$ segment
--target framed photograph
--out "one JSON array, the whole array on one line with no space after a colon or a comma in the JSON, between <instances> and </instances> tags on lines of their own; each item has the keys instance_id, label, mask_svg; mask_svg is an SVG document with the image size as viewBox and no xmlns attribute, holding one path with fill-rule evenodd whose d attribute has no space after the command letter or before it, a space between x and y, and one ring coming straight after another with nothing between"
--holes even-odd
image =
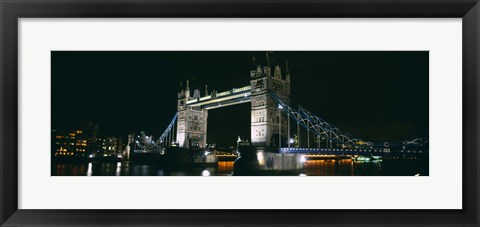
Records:
<instances>
[{"instance_id":1,"label":"framed photograph","mask_svg":"<svg viewBox=\"0 0 480 227\"><path fill-rule=\"evenodd\" d=\"M252 2L192 1L47 1L1 1L2 62L1 67L1 224L7 226L49 225L164 226L196 225L247 226L286 225L337 226L479 226L478 88L479 64L479 6L478 1L312 1L258 1Z\"/></svg>"},{"instance_id":2,"label":"framed photograph","mask_svg":"<svg viewBox=\"0 0 480 227\"><path fill-rule=\"evenodd\" d=\"M51 107L52 123L51 176L289 176L429 176L428 106L428 51L268 51L264 53L259 51L51 51ZM243 84L235 87L221 79L227 74L233 83ZM363 128L355 133L374 140L360 137L348 132L357 128ZM344 127L336 126L325 118L344 123ZM87 89L93 92L71 92ZM318 116L319 111L331 117ZM218 65L212 70L211 63ZM170 86L159 87L162 83Z\"/></svg>"}]
</instances>

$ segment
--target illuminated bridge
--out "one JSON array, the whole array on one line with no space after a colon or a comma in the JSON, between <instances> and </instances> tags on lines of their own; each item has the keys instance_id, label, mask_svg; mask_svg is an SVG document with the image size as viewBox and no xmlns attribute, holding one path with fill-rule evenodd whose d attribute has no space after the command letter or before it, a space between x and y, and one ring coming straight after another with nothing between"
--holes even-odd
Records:
<instances>
[{"instance_id":1,"label":"illuminated bridge","mask_svg":"<svg viewBox=\"0 0 480 227\"><path fill-rule=\"evenodd\" d=\"M208 110L249 102L251 106L251 143L256 146L274 148L280 153L325 154L343 154L347 155L364 154L374 154L383 155L392 152L419 153L428 152L428 138L417 138L412 140L398 141L385 141L379 142L367 140L347 133L313 113L302 107L294 108L290 106L290 82L291 76L286 62L284 71L280 66L270 66L267 53L267 61L265 66L259 66L255 69L250 71L250 85L219 92L213 90L209 92L206 87L203 93L197 88L191 94L188 80L185 88L178 93L177 110L172 120L158 140L150 144L157 150L174 145L187 148L194 147L205 148L207 144L207 136Z\"/></svg>"},{"instance_id":2,"label":"illuminated bridge","mask_svg":"<svg viewBox=\"0 0 480 227\"><path fill-rule=\"evenodd\" d=\"M198 108L207 110L224 107L238 104L251 101L251 86L246 86L241 88L234 88L230 90L219 93L215 93L191 100L187 101L187 106L194 108Z\"/></svg>"}]
</instances>

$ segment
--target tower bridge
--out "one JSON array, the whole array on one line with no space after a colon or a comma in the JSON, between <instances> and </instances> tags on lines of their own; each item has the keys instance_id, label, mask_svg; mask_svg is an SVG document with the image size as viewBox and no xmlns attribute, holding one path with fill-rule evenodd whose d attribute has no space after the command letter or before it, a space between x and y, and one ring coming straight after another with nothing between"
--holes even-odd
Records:
<instances>
[{"instance_id":1,"label":"tower bridge","mask_svg":"<svg viewBox=\"0 0 480 227\"><path fill-rule=\"evenodd\" d=\"M191 93L189 83L178 93L177 106L177 112L169 125L158 141L157 146L165 147L175 144L181 147L189 148L194 147L205 148L207 144L208 111L213 109L250 102L251 112L251 139L252 145L264 147L276 147L280 153L337 153L376 152L390 152L390 148L401 151L416 152L422 150L428 150L428 139L420 138L408 141L386 142L373 142L354 136L342 131L338 128L302 107L295 109L290 106L291 76L288 66L288 62L285 62L285 69L282 74L282 68L278 65L272 66L268 61L268 52L266 66L259 65L254 69L250 71L250 84L245 86L220 92L213 90L209 92L206 86L203 96L198 88ZM298 137L298 146L294 148L291 139L292 130L291 120L296 126L296 133ZM306 130L307 138L301 138L301 129Z\"/></svg>"},{"instance_id":2,"label":"tower bridge","mask_svg":"<svg viewBox=\"0 0 480 227\"><path fill-rule=\"evenodd\" d=\"M273 135L287 134L287 124L281 125L281 121L286 121L286 117L279 114L275 103L268 92L273 92L285 102L289 104L290 88L290 74L287 66L285 78L283 78L280 66L275 66L272 73L272 67L268 65L263 67L259 66L250 72L250 85L221 92L213 91L209 94L207 88L203 97L198 89L191 95L188 80L184 91L179 91L177 104L178 116L176 139L180 147L205 147L207 139L207 128L208 110L249 102L251 103L251 140L253 145L268 147L278 143L278 137L273 137Z\"/></svg>"}]
</instances>

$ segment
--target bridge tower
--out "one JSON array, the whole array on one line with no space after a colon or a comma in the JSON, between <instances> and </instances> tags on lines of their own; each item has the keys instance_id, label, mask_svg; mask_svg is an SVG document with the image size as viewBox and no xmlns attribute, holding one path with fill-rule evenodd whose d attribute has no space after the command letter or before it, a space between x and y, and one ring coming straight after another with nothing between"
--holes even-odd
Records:
<instances>
[{"instance_id":1,"label":"bridge tower","mask_svg":"<svg viewBox=\"0 0 480 227\"><path fill-rule=\"evenodd\" d=\"M288 130L288 116L280 109L278 107L269 95L269 92L273 92L288 105L290 104L290 74L288 68L288 63L286 63L285 78L283 78L280 66L276 65L273 68L273 76L272 73L272 68L270 65L268 53L267 54L267 61L265 66L258 65L256 69L250 71L251 82L251 140L253 145L269 147L279 147L279 133L281 129L281 141L282 146L286 146L288 140L287 136Z\"/></svg>"},{"instance_id":2,"label":"bridge tower","mask_svg":"<svg viewBox=\"0 0 480 227\"><path fill-rule=\"evenodd\" d=\"M189 81L187 80L186 88L181 90L178 95L177 106L178 115L177 124L177 142L180 147L187 147L185 148L198 147L202 148L206 147L207 135L207 124L208 110L200 107L194 107L187 105L189 101L194 101L199 98L199 92L197 89L194 93L194 98L190 94Z\"/></svg>"}]
</instances>

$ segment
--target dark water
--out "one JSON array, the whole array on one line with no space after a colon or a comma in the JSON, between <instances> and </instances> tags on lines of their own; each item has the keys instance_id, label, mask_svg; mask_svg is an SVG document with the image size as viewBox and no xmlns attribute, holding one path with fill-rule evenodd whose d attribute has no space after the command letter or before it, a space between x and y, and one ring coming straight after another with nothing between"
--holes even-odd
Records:
<instances>
[{"instance_id":1,"label":"dark water","mask_svg":"<svg viewBox=\"0 0 480 227\"><path fill-rule=\"evenodd\" d=\"M219 162L217 166L204 167L198 166L163 167L158 165L133 163L129 162L105 163L96 162L86 163L55 163L52 167L52 176L227 176L233 174L233 161ZM361 162L353 161L349 159L337 160L332 159L330 160L310 160L305 163L302 175L313 176L411 176L418 174L425 176L429 174L428 169L428 162L419 160L390 160Z\"/></svg>"}]
</instances>

